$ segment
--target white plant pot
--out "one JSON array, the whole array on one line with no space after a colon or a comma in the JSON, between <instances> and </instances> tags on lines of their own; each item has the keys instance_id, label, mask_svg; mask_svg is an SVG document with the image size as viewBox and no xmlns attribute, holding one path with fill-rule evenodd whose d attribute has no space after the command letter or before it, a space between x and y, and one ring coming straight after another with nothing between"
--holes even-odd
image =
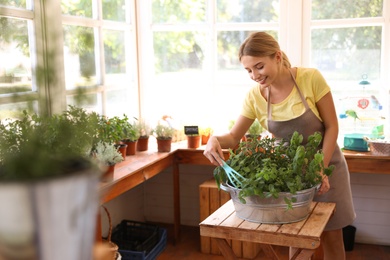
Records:
<instances>
[{"instance_id":1,"label":"white plant pot","mask_svg":"<svg viewBox=\"0 0 390 260\"><path fill-rule=\"evenodd\" d=\"M92 254L95 237L96 222L99 204L98 193L99 173L90 170L68 175L64 177L35 182L11 183L0 182L0 207L1 211L0 232L0 259L20 259L27 260L31 259L50 260L85 260L92 259Z\"/></svg>"}]
</instances>

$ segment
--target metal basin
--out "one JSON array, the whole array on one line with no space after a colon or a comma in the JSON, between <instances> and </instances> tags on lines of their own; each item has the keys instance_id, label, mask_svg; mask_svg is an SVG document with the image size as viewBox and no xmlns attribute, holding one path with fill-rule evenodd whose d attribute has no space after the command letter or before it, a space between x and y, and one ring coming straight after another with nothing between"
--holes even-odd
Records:
<instances>
[{"instance_id":1,"label":"metal basin","mask_svg":"<svg viewBox=\"0 0 390 260\"><path fill-rule=\"evenodd\" d=\"M240 190L233 187L227 184L221 184L221 189L227 192L229 192L233 201L237 216L242 219L253 222L271 224L283 224L301 221L307 217L310 211L310 206L318 186L297 192L295 195L288 192L280 192L278 198L262 198L256 195L244 197L246 203L244 204L240 201L238 197ZM290 199L295 198L297 201L292 203L292 209L287 209L287 205L284 199L286 197Z\"/></svg>"}]
</instances>

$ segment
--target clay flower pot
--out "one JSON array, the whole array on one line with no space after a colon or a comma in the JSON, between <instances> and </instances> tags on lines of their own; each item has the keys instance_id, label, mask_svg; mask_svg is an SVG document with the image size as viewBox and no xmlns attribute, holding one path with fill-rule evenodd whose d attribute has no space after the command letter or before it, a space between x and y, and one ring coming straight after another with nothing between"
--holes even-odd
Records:
<instances>
[{"instance_id":1,"label":"clay flower pot","mask_svg":"<svg viewBox=\"0 0 390 260\"><path fill-rule=\"evenodd\" d=\"M147 137L141 137L138 139L137 146L137 151L146 151L148 150L148 146L149 136L145 136Z\"/></svg>"},{"instance_id":2,"label":"clay flower pot","mask_svg":"<svg viewBox=\"0 0 390 260\"><path fill-rule=\"evenodd\" d=\"M199 135L193 135L195 136L188 135L187 138L187 147L190 148L195 148L195 149L199 147L201 142L201 136Z\"/></svg>"},{"instance_id":3,"label":"clay flower pot","mask_svg":"<svg viewBox=\"0 0 390 260\"><path fill-rule=\"evenodd\" d=\"M169 152L171 151L171 147L172 139L157 139L157 144L158 152Z\"/></svg>"}]
</instances>

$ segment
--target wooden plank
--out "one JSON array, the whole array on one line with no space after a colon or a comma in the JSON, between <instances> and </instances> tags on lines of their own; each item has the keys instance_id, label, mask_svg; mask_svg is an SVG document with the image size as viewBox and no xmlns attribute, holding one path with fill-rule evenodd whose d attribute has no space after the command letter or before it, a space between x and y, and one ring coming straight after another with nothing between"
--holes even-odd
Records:
<instances>
[{"instance_id":1,"label":"wooden plank","mask_svg":"<svg viewBox=\"0 0 390 260\"><path fill-rule=\"evenodd\" d=\"M298 222L290 223L282 225L278 232L287 234L291 234L295 235L299 233L299 232L307 221L307 218ZM309 215L311 214L315 207L317 203L316 202L312 202L310 206L310 211Z\"/></svg>"},{"instance_id":2,"label":"wooden plank","mask_svg":"<svg viewBox=\"0 0 390 260\"><path fill-rule=\"evenodd\" d=\"M299 233L300 236L308 236L313 237L317 239L319 239L326 225L333 213L335 209L335 203L328 203L322 202L324 203L317 203L312 212L308 218L304 226Z\"/></svg>"},{"instance_id":3,"label":"wooden plank","mask_svg":"<svg viewBox=\"0 0 390 260\"><path fill-rule=\"evenodd\" d=\"M224 257L224 259L229 260L236 260L237 258L231 248L226 241L226 240L218 238L217 240L216 238L216 242L219 247L220 248L222 253Z\"/></svg>"},{"instance_id":4,"label":"wooden plank","mask_svg":"<svg viewBox=\"0 0 390 260\"><path fill-rule=\"evenodd\" d=\"M221 206L220 203L220 193L217 188L216 190L215 188L213 189L209 189L210 199L209 206L210 204L210 213L212 213L216 211ZM219 249L218 245L215 239L212 238L211 241L211 254L220 255L221 253Z\"/></svg>"},{"instance_id":5,"label":"wooden plank","mask_svg":"<svg viewBox=\"0 0 390 260\"><path fill-rule=\"evenodd\" d=\"M234 204L232 203L230 203L230 209L232 213L229 216L229 217L224 220L220 225L220 226L237 227L241 225L244 221L237 216L234 208ZM234 253L237 257L243 257L244 251L245 250L243 247L243 242L238 240L229 240L230 242L230 244Z\"/></svg>"},{"instance_id":6,"label":"wooden plank","mask_svg":"<svg viewBox=\"0 0 390 260\"><path fill-rule=\"evenodd\" d=\"M212 214L199 224L202 225L218 226L219 225L232 214L233 214L234 210L234 206L231 200L229 201L223 205Z\"/></svg>"},{"instance_id":7,"label":"wooden plank","mask_svg":"<svg viewBox=\"0 0 390 260\"><path fill-rule=\"evenodd\" d=\"M210 204L209 206L210 197L209 193L210 189L210 181L206 181L199 186L200 206L200 221L202 221L207 218L210 214ZM200 244L201 252L206 254L210 254L211 250L211 238L209 237L204 236L200 236Z\"/></svg>"}]
</instances>

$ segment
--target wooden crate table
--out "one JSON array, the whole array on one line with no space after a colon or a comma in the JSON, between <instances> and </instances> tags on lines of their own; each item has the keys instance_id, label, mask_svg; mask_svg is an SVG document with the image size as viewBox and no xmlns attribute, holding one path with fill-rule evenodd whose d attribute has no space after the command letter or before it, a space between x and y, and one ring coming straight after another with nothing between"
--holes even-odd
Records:
<instances>
[{"instance_id":1,"label":"wooden crate table","mask_svg":"<svg viewBox=\"0 0 390 260\"><path fill-rule=\"evenodd\" d=\"M261 248L267 256L273 259L279 259L272 246L273 245L292 247L296 248L294 255L291 259L309 259L320 244L320 237L327 223L335 210L335 203L316 202L312 202L309 216L304 220L298 222L286 224L264 224L246 221L236 216L235 209L232 200L229 200L206 219L200 223L200 235L215 238L221 252L226 259L237 259L227 240L234 240L249 241L259 243Z\"/></svg>"}]
</instances>

